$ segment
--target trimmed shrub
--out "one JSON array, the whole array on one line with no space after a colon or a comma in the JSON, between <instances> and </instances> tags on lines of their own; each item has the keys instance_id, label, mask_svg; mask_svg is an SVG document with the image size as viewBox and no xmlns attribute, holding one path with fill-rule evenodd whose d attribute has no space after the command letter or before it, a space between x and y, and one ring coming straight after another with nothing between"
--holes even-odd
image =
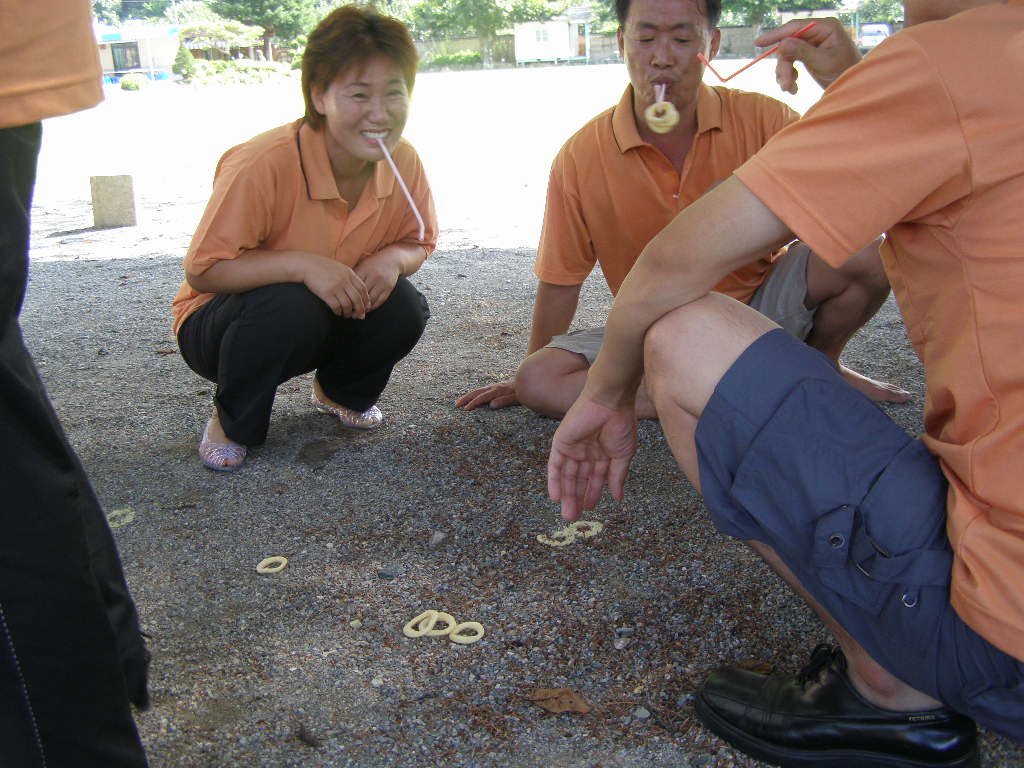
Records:
<instances>
[{"instance_id":1,"label":"trimmed shrub","mask_svg":"<svg viewBox=\"0 0 1024 768\"><path fill-rule=\"evenodd\" d=\"M195 60L190 50L182 43L179 46L172 69L173 72L186 82L191 81L195 74Z\"/></svg>"},{"instance_id":2,"label":"trimmed shrub","mask_svg":"<svg viewBox=\"0 0 1024 768\"><path fill-rule=\"evenodd\" d=\"M478 67L482 64L481 52L464 50L451 53L439 54L434 56L424 64L424 68L431 69L462 69Z\"/></svg>"},{"instance_id":3,"label":"trimmed shrub","mask_svg":"<svg viewBox=\"0 0 1024 768\"><path fill-rule=\"evenodd\" d=\"M144 87L148 82L145 75L138 73L130 73L123 76L120 81L120 89L128 91L137 91Z\"/></svg>"}]
</instances>

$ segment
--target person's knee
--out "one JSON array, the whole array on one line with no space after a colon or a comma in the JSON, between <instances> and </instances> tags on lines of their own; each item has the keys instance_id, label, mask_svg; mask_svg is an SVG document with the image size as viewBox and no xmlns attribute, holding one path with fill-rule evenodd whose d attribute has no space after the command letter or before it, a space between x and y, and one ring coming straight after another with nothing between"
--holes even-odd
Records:
<instances>
[{"instance_id":1,"label":"person's knee","mask_svg":"<svg viewBox=\"0 0 1024 768\"><path fill-rule=\"evenodd\" d=\"M537 412L548 412L553 393L563 390L566 385L565 377L588 367L586 361L578 354L564 350L546 347L532 354L521 363L515 377L516 396L522 405Z\"/></svg>"},{"instance_id":2,"label":"person's knee","mask_svg":"<svg viewBox=\"0 0 1024 768\"><path fill-rule=\"evenodd\" d=\"M329 336L333 314L326 304L301 284L281 283L260 287L234 297L241 303L241 309L225 335L224 342L236 350L246 350L246 354L265 360L303 358L314 354Z\"/></svg>"},{"instance_id":3,"label":"person's knee","mask_svg":"<svg viewBox=\"0 0 1024 768\"><path fill-rule=\"evenodd\" d=\"M843 290L853 287L869 297L887 296L891 287L881 259L879 248L882 241L880 238L852 256L849 260L836 270L843 284Z\"/></svg>"},{"instance_id":4,"label":"person's knee","mask_svg":"<svg viewBox=\"0 0 1024 768\"><path fill-rule=\"evenodd\" d=\"M424 296L405 277L400 277L389 297L375 312L381 312L386 318L387 323L395 338L410 342L410 346L415 344L422 334L430 317L429 306Z\"/></svg>"},{"instance_id":5,"label":"person's knee","mask_svg":"<svg viewBox=\"0 0 1024 768\"><path fill-rule=\"evenodd\" d=\"M747 347L763 334L778 328L776 324L757 311L721 294L713 293L667 313L649 328L644 339L644 365L647 391L659 413L671 404L694 414L699 413L722 377Z\"/></svg>"},{"instance_id":6,"label":"person's knee","mask_svg":"<svg viewBox=\"0 0 1024 768\"><path fill-rule=\"evenodd\" d=\"M262 326L272 329L272 336L292 336L300 334L308 336L324 337L330 328L331 309L302 283L280 283L261 287L248 292L245 297L245 323Z\"/></svg>"}]
</instances>

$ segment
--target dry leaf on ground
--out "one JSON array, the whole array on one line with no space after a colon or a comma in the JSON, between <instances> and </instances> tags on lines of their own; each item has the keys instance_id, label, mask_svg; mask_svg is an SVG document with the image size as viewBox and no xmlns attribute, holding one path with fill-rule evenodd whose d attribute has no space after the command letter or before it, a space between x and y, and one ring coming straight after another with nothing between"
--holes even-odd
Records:
<instances>
[{"instance_id":1,"label":"dry leaf on ground","mask_svg":"<svg viewBox=\"0 0 1024 768\"><path fill-rule=\"evenodd\" d=\"M588 705L578 693L566 688L549 689L545 688L534 689L529 696L530 700L537 704L549 712L558 713L568 712L584 714L592 711L592 707Z\"/></svg>"}]
</instances>

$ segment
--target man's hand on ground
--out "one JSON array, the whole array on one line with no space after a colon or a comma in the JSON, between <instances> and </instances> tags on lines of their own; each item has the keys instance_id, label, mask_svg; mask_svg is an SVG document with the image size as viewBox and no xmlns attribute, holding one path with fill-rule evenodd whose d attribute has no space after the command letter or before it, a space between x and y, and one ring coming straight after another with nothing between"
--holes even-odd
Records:
<instances>
[{"instance_id":1,"label":"man's hand on ground","mask_svg":"<svg viewBox=\"0 0 1024 768\"><path fill-rule=\"evenodd\" d=\"M561 502L563 520L572 521L578 519L583 510L595 508L606 484L615 500L622 500L625 480L631 460L636 450L636 416L634 408L616 410L600 405L581 395L566 415L554 436L548 464L548 488L551 499Z\"/></svg>"},{"instance_id":2,"label":"man's hand on ground","mask_svg":"<svg viewBox=\"0 0 1024 768\"><path fill-rule=\"evenodd\" d=\"M489 385L472 390L457 399L455 403L456 407L466 410L472 410L487 404L492 410L520 404L515 389L513 380Z\"/></svg>"}]
</instances>

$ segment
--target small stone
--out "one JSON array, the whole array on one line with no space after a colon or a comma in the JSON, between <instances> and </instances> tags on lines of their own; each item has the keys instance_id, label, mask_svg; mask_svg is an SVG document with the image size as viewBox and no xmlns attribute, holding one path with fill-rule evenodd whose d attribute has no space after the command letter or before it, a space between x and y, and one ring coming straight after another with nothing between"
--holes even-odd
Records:
<instances>
[{"instance_id":1,"label":"small stone","mask_svg":"<svg viewBox=\"0 0 1024 768\"><path fill-rule=\"evenodd\" d=\"M633 717L639 720L646 720L651 716L651 712L642 706L637 706L633 711Z\"/></svg>"},{"instance_id":2,"label":"small stone","mask_svg":"<svg viewBox=\"0 0 1024 768\"><path fill-rule=\"evenodd\" d=\"M385 682L383 678L379 676L373 677L370 683L372 687L379 688L384 685Z\"/></svg>"},{"instance_id":3,"label":"small stone","mask_svg":"<svg viewBox=\"0 0 1024 768\"><path fill-rule=\"evenodd\" d=\"M358 629L363 626L363 622L359 619L355 619L349 622L349 626L353 629Z\"/></svg>"},{"instance_id":4,"label":"small stone","mask_svg":"<svg viewBox=\"0 0 1024 768\"><path fill-rule=\"evenodd\" d=\"M691 706L695 696L691 693L684 693L678 697L676 703L676 707L681 709Z\"/></svg>"},{"instance_id":5,"label":"small stone","mask_svg":"<svg viewBox=\"0 0 1024 768\"><path fill-rule=\"evenodd\" d=\"M388 580L397 578L400 574L400 570L395 567L385 567L376 572L379 578Z\"/></svg>"},{"instance_id":6,"label":"small stone","mask_svg":"<svg viewBox=\"0 0 1024 768\"><path fill-rule=\"evenodd\" d=\"M635 633L635 629L631 627L618 627L615 631L617 636L622 637L632 637Z\"/></svg>"},{"instance_id":7,"label":"small stone","mask_svg":"<svg viewBox=\"0 0 1024 768\"><path fill-rule=\"evenodd\" d=\"M629 646L632 641L630 638L622 637L618 637L614 640L613 645L616 650L622 650Z\"/></svg>"},{"instance_id":8,"label":"small stone","mask_svg":"<svg viewBox=\"0 0 1024 768\"><path fill-rule=\"evenodd\" d=\"M448 538L448 534L442 531L435 531L431 536L429 543L429 548L437 548Z\"/></svg>"}]
</instances>

